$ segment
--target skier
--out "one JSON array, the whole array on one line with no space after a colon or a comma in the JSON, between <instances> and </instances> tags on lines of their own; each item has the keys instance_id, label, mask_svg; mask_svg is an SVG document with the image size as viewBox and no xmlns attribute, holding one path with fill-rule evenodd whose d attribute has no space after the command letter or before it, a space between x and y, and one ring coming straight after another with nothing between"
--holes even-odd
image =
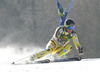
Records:
<instances>
[{"instance_id":1,"label":"skier","mask_svg":"<svg viewBox=\"0 0 100 72\"><path fill-rule=\"evenodd\" d=\"M52 53L52 54L57 56L60 57L64 56L65 55L71 51L72 49L72 45L67 43L71 42L69 41L72 39L75 46L79 53L79 54L83 54L83 47L80 45L77 34L76 33L74 30L75 26L75 22L71 19L66 19L67 13L65 12L63 12L63 8L62 7L58 1L58 0L57 1L58 9L58 13L60 20L60 26L58 27L57 28L53 36L49 42L48 43L46 47L46 50L40 52L32 55L30 58L31 61L33 61L37 59L41 58L47 55L48 54Z\"/></svg>"}]
</instances>

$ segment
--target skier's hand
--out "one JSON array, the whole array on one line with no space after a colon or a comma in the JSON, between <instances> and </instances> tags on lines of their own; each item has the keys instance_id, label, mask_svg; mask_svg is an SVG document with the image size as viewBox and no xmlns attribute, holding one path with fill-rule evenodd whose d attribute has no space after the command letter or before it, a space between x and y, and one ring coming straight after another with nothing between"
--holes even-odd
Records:
<instances>
[{"instance_id":1,"label":"skier's hand","mask_svg":"<svg viewBox=\"0 0 100 72\"><path fill-rule=\"evenodd\" d=\"M78 47L79 55L83 55L83 47L79 48L81 47Z\"/></svg>"}]
</instances>

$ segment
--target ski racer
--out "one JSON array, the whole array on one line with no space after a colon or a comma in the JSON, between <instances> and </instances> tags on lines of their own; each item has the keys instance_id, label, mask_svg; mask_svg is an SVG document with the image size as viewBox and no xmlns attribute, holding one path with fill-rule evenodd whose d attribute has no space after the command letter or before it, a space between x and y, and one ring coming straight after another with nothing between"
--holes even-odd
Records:
<instances>
[{"instance_id":1,"label":"ski racer","mask_svg":"<svg viewBox=\"0 0 100 72\"><path fill-rule=\"evenodd\" d=\"M71 42L69 41L72 39L75 46L79 53L79 54L83 54L83 48L79 42L78 37L75 31L74 30L75 26L75 22L71 19L67 19L66 17L67 15L66 14L68 13L64 12L63 13L63 8L62 7L58 1L58 0L57 1L58 9L58 13L60 20L60 26L56 29L54 34L50 41L48 43L46 47L46 50L44 50L38 53L34 54L30 57L30 60L33 61L37 59L41 58L47 55L48 54L52 53L54 56L55 54L59 57L61 57L65 55L71 51L72 49L72 45L67 43Z\"/></svg>"}]
</instances>

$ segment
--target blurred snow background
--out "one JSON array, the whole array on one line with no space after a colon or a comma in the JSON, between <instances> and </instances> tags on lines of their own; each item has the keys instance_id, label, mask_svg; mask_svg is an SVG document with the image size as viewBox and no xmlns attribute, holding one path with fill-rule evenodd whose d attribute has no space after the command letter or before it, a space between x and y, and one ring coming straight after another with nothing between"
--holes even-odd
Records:
<instances>
[{"instance_id":1,"label":"blurred snow background","mask_svg":"<svg viewBox=\"0 0 100 72\"><path fill-rule=\"evenodd\" d=\"M16 54L13 49L14 48L10 49L12 48L9 48L5 49L0 49L0 72L53 72L51 71L56 72L63 72L61 71L66 72L66 71L69 72L100 72L99 66L100 64L100 58L94 59L85 59L81 61L64 62L49 63L43 64L25 64L19 65L21 64L17 65L13 65L11 64L12 62L22 58L28 55L30 53Z\"/></svg>"}]
</instances>

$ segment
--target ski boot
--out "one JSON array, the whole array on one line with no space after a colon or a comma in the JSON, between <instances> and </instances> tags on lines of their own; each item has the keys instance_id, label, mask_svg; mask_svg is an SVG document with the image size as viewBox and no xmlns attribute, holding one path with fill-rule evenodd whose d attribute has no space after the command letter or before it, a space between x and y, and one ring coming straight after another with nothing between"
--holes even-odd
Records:
<instances>
[{"instance_id":1,"label":"ski boot","mask_svg":"<svg viewBox=\"0 0 100 72\"><path fill-rule=\"evenodd\" d=\"M32 54L34 55L30 56L30 61L35 61L37 59L36 55Z\"/></svg>"},{"instance_id":2,"label":"ski boot","mask_svg":"<svg viewBox=\"0 0 100 72\"><path fill-rule=\"evenodd\" d=\"M33 54L33 56L32 54L28 60L25 60L25 63L28 64L33 64L37 58L36 55Z\"/></svg>"}]
</instances>

